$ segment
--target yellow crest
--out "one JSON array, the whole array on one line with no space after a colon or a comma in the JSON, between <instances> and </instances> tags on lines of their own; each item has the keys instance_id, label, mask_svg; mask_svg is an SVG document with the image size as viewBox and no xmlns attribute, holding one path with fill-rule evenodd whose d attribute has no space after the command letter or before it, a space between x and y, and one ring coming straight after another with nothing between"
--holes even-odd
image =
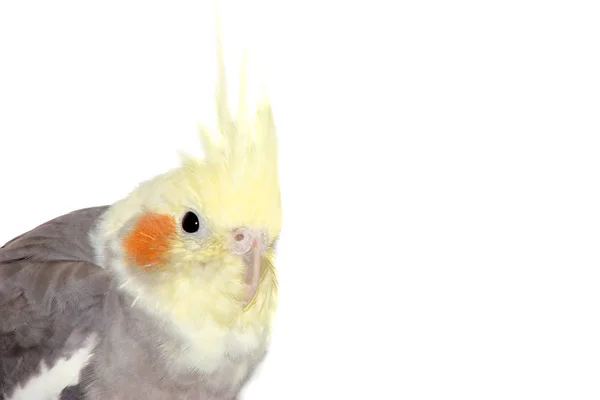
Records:
<instances>
[{"instance_id":1,"label":"yellow crest","mask_svg":"<svg viewBox=\"0 0 600 400\"><path fill-rule=\"evenodd\" d=\"M258 102L255 109L249 111L246 90L247 68L247 50L244 51L241 70L237 115L234 119L229 107L227 84L220 23L217 13L217 74L215 96L217 120L217 132L212 132L202 124L199 130L206 158L199 160L185 157L183 164L186 170L195 175L194 181L199 185L196 192L200 195L204 214L219 228L230 229L242 225L260 227L267 230L271 239L278 235L281 227L281 208L277 166L278 162L276 131L270 101L265 93Z\"/></svg>"}]
</instances>

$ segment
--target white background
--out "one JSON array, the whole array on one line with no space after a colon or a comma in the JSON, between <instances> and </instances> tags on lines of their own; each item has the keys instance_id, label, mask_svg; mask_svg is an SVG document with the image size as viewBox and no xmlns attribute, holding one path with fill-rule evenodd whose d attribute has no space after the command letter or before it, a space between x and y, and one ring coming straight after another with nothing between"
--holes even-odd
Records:
<instances>
[{"instance_id":1,"label":"white background","mask_svg":"<svg viewBox=\"0 0 600 400\"><path fill-rule=\"evenodd\" d=\"M245 392L243 399L598 399L600 395L600 284L599 279L600 187L600 14L593 1L398 1L340 2L334 1L248 2L239 14L249 25L230 36L257 37L279 128L281 186L284 205L284 225L278 261L282 296L270 356ZM177 165L177 150L200 153L195 124L211 116L206 105L212 99L213 33L209 3L106 1L5 1L0 6L0 236L2 243L46 220L77 208L110 203L126 195L137 183Z\"/></svg>"}]
</instances>

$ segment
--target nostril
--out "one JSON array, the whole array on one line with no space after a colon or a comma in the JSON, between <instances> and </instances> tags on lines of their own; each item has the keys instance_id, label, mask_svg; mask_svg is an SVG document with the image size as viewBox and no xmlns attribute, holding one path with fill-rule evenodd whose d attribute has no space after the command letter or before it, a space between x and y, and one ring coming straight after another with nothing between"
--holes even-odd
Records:
<instances>
[{"instance_id":1,"label":"nostril","mask_svg":"<svg viewBox=\"0 0 600 400\"><path fill-rule=\"evenodd\" d=\"M252 236L252 232L245 228L236 228L231 233L230 240L231 250L236 254L244 254L248 252L250 248Z\"/></svg>"}]
</instances>

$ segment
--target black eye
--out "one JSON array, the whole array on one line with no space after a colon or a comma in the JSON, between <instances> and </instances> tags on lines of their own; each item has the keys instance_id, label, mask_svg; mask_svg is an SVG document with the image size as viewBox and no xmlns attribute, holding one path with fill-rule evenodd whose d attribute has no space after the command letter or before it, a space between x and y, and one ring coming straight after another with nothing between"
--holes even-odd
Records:
<instances>
[{"instance_id":1,"label":"black eye","mask_svg":"<svg viewBox=\"0 0 600 400\"><path fill-rule=\"evenodd\" d=\"M200 228L200 222L198 217L195 213L191 212L187 212L184 216L182 220L182 227L184 231L189 233L193 233L197 232Z\"/></svg>"}]
</instances>

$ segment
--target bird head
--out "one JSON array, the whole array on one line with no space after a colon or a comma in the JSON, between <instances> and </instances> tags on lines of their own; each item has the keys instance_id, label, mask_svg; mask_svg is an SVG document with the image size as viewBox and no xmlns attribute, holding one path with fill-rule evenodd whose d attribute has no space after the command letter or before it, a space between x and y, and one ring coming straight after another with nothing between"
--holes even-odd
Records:
<instances>
[{"instance_id":1,"label":"bird head","mask_svg":"<svg viewBox=\"0 0 600 400\"><path fill-rule=\"evenodd\" d=\"M100 263L115 274L122 290L128 293L139 306L166 317L189 332L197 331L208 320L224 328L243 327L263 327L269 324L275 310L277 285L274 263L275 245L281 229L281 208L278 178L276 133L271 106L265 95L252 110L248 110L245 87L245 62L242 69L237 118L233 117L228 105L221 40L218 33L218 69L216 91L217 128L212 130L201 126L199 135L204 151L203 159L182 155L180 166L141 184L125 198L112 205L104 215L94 238Z\"/></svg>"}]
</instances>

